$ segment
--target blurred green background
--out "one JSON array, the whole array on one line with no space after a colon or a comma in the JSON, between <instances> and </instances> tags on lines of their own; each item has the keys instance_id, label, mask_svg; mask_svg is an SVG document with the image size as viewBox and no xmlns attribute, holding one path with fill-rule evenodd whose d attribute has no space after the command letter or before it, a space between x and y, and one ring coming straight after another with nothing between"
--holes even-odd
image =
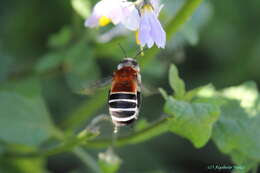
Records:
<instances>
[{"instance_id":1,"label":"blurred green background","mask_svg":"<svg viewBox=\"0 0 260 173\"><path fill-rule=\"evenodd\" d=\"M125 48L128 56L134 56L139 50L134 39L134 33L129 33L111 38L108 32L114 26L98 29L88 29L83 26L84 20L83 16L87 16L96 1L92 0L28 0L24 1L16 0L9 1L2 0L0 8L0 85L3 90L13 90L30 96L40 86L43 99L30 102L38 105L31 114L50 114L57 127L66 128L70 125L78 131L86 126L93 117L103 113L108 113L106 102L106 91L98 91L91 96L78 95L74 92L94 81L110 76L123 56L118 44L119 43ZM259 70L260 38L259 33L260 29L259 14L260 1L254 0L250 1L236 0L227 1L223 0L213 1L205 0L192 17L171 40L167 42L166 49L161 50L156 57L150 57L142 67L141 71L144 85L153 90L159 87L166 88L170 93L170 88L168 84L168 67L172 62L178 66L180 75L184 80L188 89L211 83L219 89L233 85L237 85L245 81L253 80L260 84ZM232 165L230 158L226 155L222 154L211 141L204 148L196 149L189 141L174 134L167 133L140 144L116 148L115 152L122 159L121 173L164 173L211 172L206 167L212 164L219 164ZM13 151L27 151L35 150L35 146L45 147L47 137L39 135L36 141L31 137L24 136L22 140L14 140L12 145L8 145L0 139L0 173L35 173L40 172L63 173L71 173L92 172L86 165L73 154L69 152L48 157L47 159L9 156L4 154L7 148ZM148 96L144 96L139 120L145 119L152 122L163 116L163 98L156 92ZM7 105L1 107L0 116L5 116L5 124L1 123L1 131L11 131L15 134L22 135L18 132L24 126L18 127L12 122L19 121L25 121L25 119L9 119L3 108L12 109L13 105L23 101L18 98L14 100L1 100L0 104ZM162 11L161 20L164 24L172 18L185 0L164 0L165 7ZM108 137L111 133L111 124L103 123L100 134ZM99 152L104 152L106 149L86 149L96 159ZM30 126L30 120L44 122L49 120L28 116L27 125ZM75 124L65 121L76 115L77 119ZM127 128L121 133L131 133L132 128ZM4 139L9 138L7 133L0 137ZM18 144L28 144L34 147L26 147ZM92 100L92 109L87 108ZM39 130L39 134L46 133ZM108 41L103 39L109 37ZM88 114L88 118L83 117ZM149 53L149 49L145 53Z\"/></svg>"}]
</instances>

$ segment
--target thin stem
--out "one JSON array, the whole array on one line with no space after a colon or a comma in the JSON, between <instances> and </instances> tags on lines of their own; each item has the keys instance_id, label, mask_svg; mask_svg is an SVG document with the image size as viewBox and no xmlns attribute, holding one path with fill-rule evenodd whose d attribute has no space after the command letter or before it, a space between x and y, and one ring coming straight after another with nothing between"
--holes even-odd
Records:
<instances>
[{"instance_id":1,"label":"thin stem","mask_svg":"<svg viewBox=\"0 0 260 173\"><path fill-rule=\"evenodd\" d=\"M132 144L140 143L160 135L168 131L172 122L173 118L165 118L153 124L148 127L134 133L128 136L120 137L115 141L114 142L110 139L104 139L94 140L88 141L87 143L83 144L88 147L99 148L105 148L112 145L112 142L114 146L122 146Z\"/></svg>"},{"instance_id":2,"label":"thin stem","mask_svg":"<svg viewBox=\"0 0 260 173\"><path fill-rule=\"evenodd\" d=\"M80 145L89 147L98 148L104 148L110 146L121 146L138 143L143 142L147 140L160 135L168 131L173 119L174 118L165 118L151 125L150 126L140 130L128 136L121 137L114 141L110 139L89 140L94 137L98 135L94 133L87 133L87 131L82 135L78 135L77 138L76 138L69 140L70 142L65 143L54 148L46 151L42 152L41 156L48 156L68 151L73 148Z\"/></svg>"},{"instance_id":3,"label":"thin stem","mask_svg":"<svg viewBox=\"0 0 260 173\"><path fill-rule=\"evenodd\" d=\"M93 138L99 135L99 132L92 131L86 130L84 130L81 132L76 136L74 136L70 138L69 139L64 136L66 135L63 135L60 139L60 136L54 136L58 139L64 142L57 146L53 148L47 150L41 151L40 151L39 155L47 157L48 156L49 156L61 153L68 151L77 146L81 145L92 138Z\"/></svg>"},{"instance_id":4,"label":"thin stem","mask_svg":"<svg viewBox=\"0 0 260 173\"><path fill-rule=\"evenodd\" d=\"M182 7L176 15L166 26L167 40L171 39L177 32L179 30L180 30L184 23L185 24L187 22L192 15L202 2L204 0L187 0L187 1Z\"/></svg>"},{"instance_id":5,"label":"thin stem","mask_svg":"<svg viewBox=\"0 0 260 173\"><path fill-rule=\"evenodd\" d=\"M101 171L98 165L96 160L82 148L81 147L77 147L72 150L72 151L76 156L80 158L83 163L89 166L89 168L91 168L93 172L97 173L101 173Z\"/></svg>"},{"instance_id":6,"label":"thin stem","mask_svg":"<svg viewBox=\"0 0 260 173\"><path fill-rule=\"evenodd\" d=\"M104 148L114 145L112 146L117 146L119 147L132 144L140 143L153 138L169 131L173 120L175 119L171 117L170 117L159 120L158 122L154 123L147 127L138 131L137 131L130 135L122 137L117 138L116 142L110 139L106 139L90 140L94 138L99 134L91 132L85 130L80 133L75 137L66 140L64 134L62 138L60 139L60 135L57 137L61 140L65 140L63 141L65 142L51 149L45 150L39 152L31 153L25 153L27 154L21 153L8 153L9 156L30 157L37 157L41 156L46 157L58 154L72 150L73 151L72 149L79 146L83 146L95 148Z\"/></svg>"}]
</instances>

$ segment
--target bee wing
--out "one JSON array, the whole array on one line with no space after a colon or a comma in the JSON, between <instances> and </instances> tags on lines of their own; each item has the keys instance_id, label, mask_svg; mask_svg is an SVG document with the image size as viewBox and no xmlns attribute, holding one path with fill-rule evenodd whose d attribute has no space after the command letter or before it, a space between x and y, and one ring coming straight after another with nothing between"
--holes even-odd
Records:
<instances>
[{"instance_id":1,"label":"bee wing","mask_svg":"<svg viewBox=\"0 0 260 173\"><path fill-rule=\"evenodd\" d=\"M143 84L141 85L143 96L146 96L144 97L154 95L159 93L157 89L147 84Z\"/></svg>"},{"instance_id":2,"label":"bee wing","mask_svg":"<svg viewBox=\"0 0 260 173\"><path fill-rule=\"evenodd\" d=\"M112 76L110 76L105 78L104 78L100 80L95 81L86 86L83 86L80 90L76 91L77 94L90 95L94 93L98 90L100 89L104 89L109 88L107 87L111 84L112 80Z\"/></svg>"}]
</instances>

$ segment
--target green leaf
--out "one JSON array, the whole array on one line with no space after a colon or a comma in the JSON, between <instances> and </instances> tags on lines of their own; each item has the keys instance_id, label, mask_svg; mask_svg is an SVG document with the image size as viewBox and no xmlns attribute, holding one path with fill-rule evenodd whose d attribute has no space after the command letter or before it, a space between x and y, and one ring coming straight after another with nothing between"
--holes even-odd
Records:
<instances>
[{"instance_id":1,"label":"green leaf","mask_svg":"<svg viewBox=\"0 0 260 173\"><path fill-rule=\"evenodd\" d=\"M249 115L246 111L241 105L239 101L233 100L229 100L228 103L222 106L222 113L219 121L215 124L213 132L213 140L216 144L219 149L224 153L231 155L234 161L239 163L243 163L247 160L253 160L256 162L260 162L260 129L259 131L260 118L259 111L257 116L253 117Z\"/></svg>"},{"instance_id":2,"label":"green leaf","mask_svg":"<svg viewBox=\"0 0 260 173\"><path fill-rule=\"evenodd\" d=\"M80 16L85 19L90 13L90 1L88 0L71 0L71 4L73 8L77 13Z\"/></svg>"},{"instance_id":3,"label":"green leaf","mask_svg":"<svg viewBox=\"0 0 260 173\"><path fill-rule=\"evenodd\" d=\"M212 97L217 95L217 92L213 85L209 84L210 85L207 85L200 89L197 94L198 97Z\"/></svg>"},{"instance_id":4,"label":"green leaf","mask_svg":"<svg viewBox=\"0 0 260 173\"><path fill-rule=\"evenodd\" d=\"M2 157L4 158L0 158L0 172L7 173L45 173L48 171L44 168L45 166L45 160L42 158L10 158Z\"/></svg>"},{"instance_id":5,"label":"green leaf","mask_svg":"<svg viewBox=\"0 0 260 173\"><path fill-rule=\"evenodd\" d=\"M104 153L99 153L99 162L98 162L101 169L103 173L116 173L120 167L122 160L121 162L120 158L116 155L115 154L111 148L110 148Z\"/></svg>"},{"instance_id":6,"label":"green leaf","mask_svg":"<svg viewBox=\"0 0 260 173\"><path fill-rule=\"evenodd\" d=\"M62 28L59 32L52 35L50 37L48 41L48 45L52 48L58 48L66 46L72 38L72 30L67 26L66 26Z\"/></svg>"},{"instance_id":7,"label":"green leaf","mask_svg":"<svg viewBox=\"0 0 260 173\"><path fill-rule=\"evenodd\" d=\"M158 90L164 99L167 100L168 96L167 92L162 88L159 88Z\"/></svg>"},{"instance_id":8,"label":"green leaf","mask_svg":"<svg viewBox=\"0 0 260 173\"><path fill-rule=\"evenodd\" d=\"M66 79L68 84L72 90L77 91L87 86L94 81L95 81L99 78L100 74L99 69L95 61L92 50L88 47L85 41L83 40L72 47L66 51L66 57L64 67L67 74L66 75Z\"/></svg>"},{"instance_id":9,"label":"green leaf","mask_svg":"<svg viewBox=\"0 0 260 173\"><path fill-rule=\"evenodd\" d=\"M135 127L135 131L139 131L144 129L148 127L149 126L149 122L145 119L141 119L140 121L139 119L135 126L134 129Z\"/></svg>"},{"instance_id":10,"label":"green leaf","mask_svg":"<svg viewBox=\"0 0 260 173\"><path fill-rule=\"evenodd\" d=\"M172 64L170 67L169 76L169 82L171 87L174 91L174 95L179 99L183 98L185 94L186 91L184 82L183 81L179 76L177 67L176 66Z\"/></svg>"},{"instance_id":11,"label":"green leaf","mask_svg":"<svg viewBox=\"0 0 260 173\"><path fill-rule=\"evenodd\" d=\"M260 131L258 127L260 122L259 109L259 94L257 90L256 84L253 82L245 82L244 84L237 86L231 87L224 89L219 92L216 91L213 86L206 87L199 91L198 95L199 97L194 101L201 102L212 103L221 106L221 116L218 122L214 126L212 136L213 141L215 142L220 151L229 155L233 161L236 165L233 172L245 173L256 166L260 159L259 147L260 143L258 136L260 136Z\"/></svg>"},{"instance_id":12,"label":"green leaf","mask_svg":"<svg viewBox=\"0 0 260 173\"><path fill-rule=\"evenodd\" d=\"M231 87L225 89L221 91L221 95L222 95L225 97L230 99L234 99L240 101L240 106L243 107L250 116L255 116L257 113L257 108L256 108L259 97L259 94L255 82L249 81L251 82L246 82L239 86Z\"/></svg>"},{"instance_id":13,"label":"green leaf","mask_svg":"<svg viewBox=\"0 0 260 173\"><path fill-rule=\"evenodd\" d=\"M1 61L0 66L0 83L6 80L12 68L12 65L14 61L13 57L9 56L6 55L1 52L1 48L0 50L0 57Z\"/></svg>"},{"instance_id":14,"label":"green leaf","mask_svg":"<svg viewBox=\"0 0 260 173\"><path fill-rule=\"evenodd\" d=\"M35 71L39 73L40 73L48 72L56 68L63 63L65 57L65 53L62 51L58 51L56 52L52 52L48 53L42 57L40 59L37 63L35 67Z\"/></svg>"},{"instance_id":15,"label":"green leaf","mask_svg":"<svg viewBox=\"0 0 260 173\"><path fill-rule=\"evenodd\" d=\"M191 90L186 93L184 99L184 100L189 101L191 101L194 97L198 95L199 92L205 88L207 88L213 85L209 84L208 85L199 87Z\"/></svg>"},{"instance_id":16,"label":"green leaf","mask_svg":"<svg viewBox=\"0 0 260 173\"><path fill-rule=\"evenodd\" d=\"M72 129L80 126L93 115L105 105L106 101L105 97L107 97L108 91L106 90L102 90L94 96L87 100L82 102L73 112L69 114L67 119L64 120L61 124L62 127L64 128L68 128L68 130L70 130Z\"/></svg>"},{"instance_id":17,"label":"green leaf","mask_svg":"<svg viewBox=\"0 0 260 173\"><path fill-rule=\"evenodd\" d=\"M43 100L40 94L40 88L37 81L31 80L26 81L13 83L3 86L0 90L0 140L10 143L22 144L32 146L37 146L50 137L52 128L52 124L47 110Z\"/></svg>"},{"instance_id":18,"label":"green leaf","mask_svg":"<svg viewBox=\"0 0 260 173\"><path fill-rule=\"evenodd\" d=\"M220 110L218 106L214 104L206 103L191 103L182 101L178 101L171 97L169 97L166 102L164 107L164 111L168 114L174 116L171 125L171 131L183 137L189 139L193 143L195 147L199 148L204 146L210 138L213 125L219 118Z\"/></svg>"},{"instance_id":19,"label":"green leaf","mask_svg":"<svg viewBox=\"0 0 260 173\"><path fill-rule=\"evenodd\" d=\"M5 150L4 145L3 147L0 143L0 157L4 152Z\"/></svg>"},{"instance_id":20,"label":"green leaf","mask_svg":"<svg viewBox=\"0 0 260 173\"><path fill-rule=\"evenodd\" d=\"M242 154L238 151L234 151L230 153L230 155L232 160L236 165L233 166L234 169L232 173L246 173L248 172L253 168L258 165L258 162L254 161L256 160L253 160Z\"/></svg>"}]
</instances>

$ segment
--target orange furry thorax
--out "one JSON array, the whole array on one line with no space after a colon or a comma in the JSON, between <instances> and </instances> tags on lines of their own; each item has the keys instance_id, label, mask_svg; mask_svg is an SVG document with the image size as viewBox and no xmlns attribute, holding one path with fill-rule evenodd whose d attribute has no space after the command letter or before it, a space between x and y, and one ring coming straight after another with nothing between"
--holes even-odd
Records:
<instances>
[{"instance_id":1,"label":"orange furry thorax","mask_svg":"<svg viewBox=\"0 0 260 173\"><path fill-rule=\"evenodd\" d=\"M111 92L136 92L137 90L137 74L138 72L131 67L124 67L119 70L115 71L114 74L112 84Z\"/></svg>"}]
</instances>

